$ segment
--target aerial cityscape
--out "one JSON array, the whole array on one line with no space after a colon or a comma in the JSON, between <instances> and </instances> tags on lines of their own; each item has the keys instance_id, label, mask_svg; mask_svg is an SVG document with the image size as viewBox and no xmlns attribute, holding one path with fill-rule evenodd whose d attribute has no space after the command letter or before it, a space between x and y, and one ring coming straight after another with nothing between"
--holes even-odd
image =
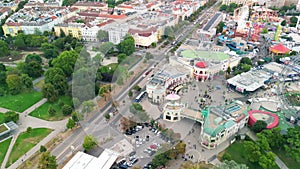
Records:
<instances>
[{"instance_id":1,"label":"aerial cityscape","mask_svg":"<svg viewBox=\"0 0 300 169\"><path fill-rule=\"evenodd\" d=\"M300 0L0 0L0 163L1 169L280 169L300 169Z\"/></svg>"}]
</instances>

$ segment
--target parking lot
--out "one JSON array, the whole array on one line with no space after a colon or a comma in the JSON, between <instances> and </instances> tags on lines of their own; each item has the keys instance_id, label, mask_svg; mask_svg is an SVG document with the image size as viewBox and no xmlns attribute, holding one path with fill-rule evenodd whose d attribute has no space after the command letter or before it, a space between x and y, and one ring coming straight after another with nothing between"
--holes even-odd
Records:
<instances>
[{"instance_id":1,"label":"parking lot","mask_svg":"<svg viewBox=\"0 0 300 169\"><path fill-rule=\"evenodd\" d=\"M134 163L134 166L140 166L142 167L149 163L152 159L159 148L164 144L171 144L170 140L162 136L162 134L157 129L147 125L138 125L137 127L133 128L132 128L124 134L126 138L128 138L132 144L134 148L134 151L124 158L127 161L121 160L121 163L124 165L118 164L119 168L127 168L131 167L132 163L136 158L138 162ZM146 166L145 169L147 168Z\"/></svg>"}]
</instances>

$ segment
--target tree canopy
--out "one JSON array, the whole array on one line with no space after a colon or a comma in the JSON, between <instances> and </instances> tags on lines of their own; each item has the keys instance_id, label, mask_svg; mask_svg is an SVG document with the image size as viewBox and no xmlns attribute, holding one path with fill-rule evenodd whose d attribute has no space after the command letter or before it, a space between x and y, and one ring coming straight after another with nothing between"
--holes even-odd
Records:
<instances>
[{"instance_id":1,"label":"tree canopy","mask_svg":"<svg viewBox=\"0 0 300 169\"><path fill-rule=\"evenodd\" d=\"M127 55L128 56L132 54L135 50L135 42L133 37L132 36L128 36L128 34L124 39L124 40L120 42L117 46L117 48L119 51L119 53L123 53Z\"/></svg>"},{"instance_id":2,"label":"tree canopy","mask_svg":"<svg viewBox=\"0 0 300 169\"><path fill-rule=\"evenodd\" d=\"M73 72L74 68L76 62L78 57L78 53L74 51L63 51L58 57L53 59L52 64L55 68L59 68L63 70L63 71L67 77L70 77Z\"/></svg>"},{"instance_id":3,"label":"tree canopy","mask_svg":"<svg viewBox=\"0 0 300 169\"><path fill-rule=\"evenodd\" d=\"M95 137L91 135L86 135L88 136L85 136L84 140L83 145L82 145L85 150L90 150L94 148L98 143L97 139Z\"/></svg>"},{"instance_id":4,"label":"tree canopy","mask_svg":"<svg viewBox=\"0 0 300 169\"><path fill-rule=\"evenodd\" d=\"M0 49L1 53L0 51L0 57L8 56L10 54L10 50L7 43L1 40L0 41Z\"/></svg>"},{"instance_id":5,"label":"tree canopy","mask_svg":"<svg viewBox=\"0 0 300 169\"><path fill-rule=\"evenodd\" d=\"M50 154L50 152L43 152L39 159L38 164L38 169L55 169L57 168L56 157Z\"/></svg>"}]
</instances>

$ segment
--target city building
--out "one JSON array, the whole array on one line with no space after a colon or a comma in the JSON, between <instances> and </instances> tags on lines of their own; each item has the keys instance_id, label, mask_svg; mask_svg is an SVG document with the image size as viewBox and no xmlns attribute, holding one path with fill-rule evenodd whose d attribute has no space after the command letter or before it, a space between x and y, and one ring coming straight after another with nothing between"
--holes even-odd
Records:
<instances>
[{"instance_id":1,"label":"city building","mask_svg":"<svg viewBox=\"0 0 300 169\"><path fill-rule=\"evenodd\" d=\"M218 13L215 14L207 23L203 28L204 29L198 29L197 32L205 34L211 36L209 37L214 37L212 36L216 35L216 28L215 28L221 21L225 19L226 15L218 12Z\"/></svg>"},{"instance_id":2,"label":"city building","mask_svg":"<svg viewBox=\"0 0 300 169\"><path fill-rule=\"evenodd\" d=\"M109 149L105 149L98 158L80 151L76 153L74 157L62 168L64 169L106 169L111 168L117 159L119 155L115 152Z\"/></svg>"},{"instance_id":3,"label":"city building","mask_svg":"<svg viewBox=\"0 0 300 169\"><path fill-rule=\"evenodd\" d=\"M11 8L7 7L0 7L0 18L1 20L6 18L12 11Z\"/></svg>"},{"instance_id":4,"label":"city building","mask_svg":"<svg viewBox=\"0 0 300 169\"><path fill-rule=\"evenodd\" d=\"M184 109L184 105L180 103L180 96L176 94L173 93L166 96L165 99L168 102L164 105L163 110L163 120L169 121L171 122L175 122L180 121L182 116L182 112Z\"/></svg>"},{"instance_id":5,"label":"city building","mask_svg":"<svg viewBox=\"0 0 300 169\"><path fill-rule=\"evenodd\" d=\"M222 107L209 107L201 111L202 115L204 118L203 126L200 135L200 141L201 145L208 149L213 149L222 143L227 140L233 139L235 136L235 134L247 124L249 118L246 107L244 104L239 101L234 101Z\"/></svg>"},{"instance_id":6,"label":"city building","mask_svg":"<svg viewBox=\"0 0 300 169\"><path fill-rule=\"evenodd\" d=\"M169 64L153 75L153 77L147 82L146 87L146 91L148 95L149 100L153 103L159 104L163 102L164 102L166 95L172 93L177 93L183 86L185 84L189 81L188 77L190 74L190 70L183 66Z\"/></svg>"},{"instance_id":7,"label":"city building","mask_svg":"<svg viewBox=\"0 0 300 169\"><path fill-rule=\"evenodd\" d=\"M64 7L51 7L47 6L49 7L32 7L24 8L20 10L12 15L7 19L5 24L2 26L4 33L5 36L9 35L11 36L15 36L17 35L19 31L21 31L25 34L33 34L37 31L43 32L46 31L52 31L52 30L56 24L63 23L64 20L73 16L76 14L76 9L72 8Z\"/></svg>"},{"instance_id":8,"label":"city building","mask_svg":"<svg viewBox=\"0 0 300 169\"><path fill-rule=\"evenodd\" d=\"M228 87L234 90L245 94L253 92L260 88L264 87L268 81L269 81L272 76L271 74L267 72L260 69L256 70L252 70L245 73L240 74L233 77L227 80L227 83Z\"/></svg>"},{"instance_id":9,"label":"city building","mask_svg":"<svg viewBox=\"0 0 300 169\"><path fill-rule=\"evenodd\" d=\"M284 5L287 6L293 5L291 4L297 5L299 0L285 0L285 1Z\"/></svg>"},{"instance_id":10,"label":"city building","mask_svg":"<svg viewBox=\"0 0 300 169\"><path fill-rule=\"evenodd\" d=\"M158 41L157 30L155 27L151 27L147 29L147 26L143 25L138 25L135 29L131 28L128 31L129 34L134 38L135 42L135 46L144 47L150 47L152 43L156 43Z\"/></svg>"},{"instance_id":11,"label":"city building","mask_svg":"<svg viewBox=\"0 0 300 169\"><path fill-rule=\"evenodd\" d=\"M247 3L252 2L252 0L222 0L222 4L229 5L231 4L229 3L234 3L244 5L249 4Z\"/></svg>"}]
</instances>

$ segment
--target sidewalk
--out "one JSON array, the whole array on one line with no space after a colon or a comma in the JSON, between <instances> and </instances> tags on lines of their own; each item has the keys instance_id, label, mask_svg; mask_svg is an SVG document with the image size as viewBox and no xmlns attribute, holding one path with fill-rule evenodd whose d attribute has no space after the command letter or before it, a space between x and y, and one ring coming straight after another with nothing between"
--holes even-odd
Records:
<instances>
[{"instance_id":1,"label":"sidewalk","mask_svg":"<svg viewBox=\"0 0 300 169\"><path fill-rule=\"evenodd\" d=\"M0 107L0 113L5 113L11 110L8 109Z\"/></svg>"},{"instance_id":2,"label":"sidewalk","mask_svg":"<svg viewBox=\"0 0 300 169\"><path fill-rule=\"evenodd\" d=\"M32 106L25 110L25 111L22 113L27 115L43 104L47 102L47 100L48 99L44 98L43 99L36 103Z\"/></svg>"}]
</instances>

